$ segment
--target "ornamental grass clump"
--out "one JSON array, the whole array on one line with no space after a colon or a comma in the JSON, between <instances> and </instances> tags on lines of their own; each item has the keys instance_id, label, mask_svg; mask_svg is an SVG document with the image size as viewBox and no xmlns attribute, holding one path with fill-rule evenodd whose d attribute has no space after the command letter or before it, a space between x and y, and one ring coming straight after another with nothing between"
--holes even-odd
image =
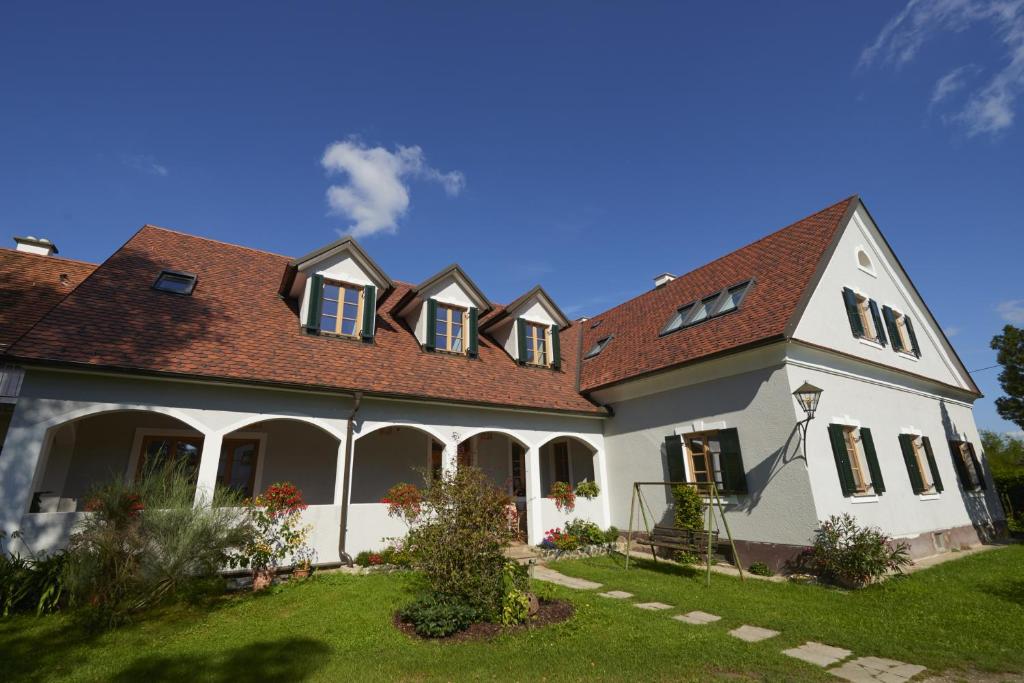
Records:
<instances>
[{"instance_id":1,"label":"ornamental grass clump","mask_svg":"<svg viewBox=\"0 0 1024 683\"><path fill-rule=\"evenodd\" d=\"M907 544L895 543L877 527L860 526L849 513L842 515L835 515L822 522L816 531L813 545L805 550L802 558L807 568L813 573L826 580L848 588L862 587L880 579L889 573L902 574L904 568L910 564Z\"/></svg>"}]
</instances>

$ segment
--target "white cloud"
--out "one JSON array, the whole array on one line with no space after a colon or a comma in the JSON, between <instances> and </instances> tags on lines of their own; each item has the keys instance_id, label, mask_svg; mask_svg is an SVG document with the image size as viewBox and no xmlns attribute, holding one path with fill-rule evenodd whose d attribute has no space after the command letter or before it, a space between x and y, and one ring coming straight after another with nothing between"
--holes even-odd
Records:
<instances>
[{"instance_id":1,"label":"white cloud","mask_svg":"<svg viewBox=\"0 0 1024 683\"><path fill-rule=\"evenodd\" d=\"M997 304L996 309L1003 319L1008 322L1014 324L1024 324L1024 299L1020 300L1008 300Z\"/></svg>"},{"instance_id":2,"label":"white cloud","mask_svg":"<svg viewBox=\"0 0 1024 683\"><path fill-rule=\"evenodd\" d=\"M157 176L166 177L169 172L166 166L159 164L151 155L122 155L121 160L122 164L127 167Z\"/></svg>"},{"instance_id":3,"label":"white cloud","mask_svg":"<svg viewBox=\"0 0 1024 683\"><path fill-rule=\"evenodd\" d=\"M465 176L459 171L443 172L428 165L422 149L418 146L397 146L393 152L381 147L367 147L354 138L330 144L322 157L321 164L330 173L342 173L347 176L344 184L330 186L327 191L327 199L331 213L348 217L352 222L345 232L357 237L370 235L380 232L396 232L400 218L407 212L410 201L409 179L419 179L439 183L449 196L457 196L465 187Z\"/></svg>"},{"instance_id":4,"label":"white cloud","mask_svg":"<svg viewBox=\"0 0 1024 683\"><path fill-rule=\"evenodd\" d=\"M909 0L904 9L885 25L874 42L862 51L858 67L865 68L884 63L898 69L913 60L925 42L943 33L960 32L980 24L989 25L1002 45L1006 60L983 86L968 92L963 106L944 120L964 125L968 136L994 134L1013 125L1016 104L1024 92L1024 0ZM931 105L938 104L966 85L963 77L969 70L981 71L968 65L953 70L938 80L932 94Z\"/></svg>"},{"instance_id":5,"label":"white cloud","mask_svg":"<svg viewBox=\"0 0 1024 683\"><path fill-rule=\"evenodd\" d=\"M957 335L961 332L961 328L956 326L945 327L943 331L948 338L951 338Z\"/></svg>"}]
</instances>

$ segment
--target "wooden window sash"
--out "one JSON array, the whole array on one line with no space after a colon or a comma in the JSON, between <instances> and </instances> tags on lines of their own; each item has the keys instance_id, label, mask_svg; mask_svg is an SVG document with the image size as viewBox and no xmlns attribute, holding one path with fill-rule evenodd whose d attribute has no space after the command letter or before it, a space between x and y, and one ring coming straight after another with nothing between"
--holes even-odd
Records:
<instances>
[{"instance_id":1,"label":"wooden window sash","mask_svg":"<svg viewBox=\"0 0 1024 683\"><path fill-rule=\"evenodd\" d=\"M724 485L721 470L715 468L714 452L711 448L711 440L718 438L718 430L689 434L685 440L688 459L694 483L709 483L714 482L720 489ZM703 459L704 467L698 469L696 455ZM695 441L703 441L703 446L699 449L695 447ZM703 474L705 478L702 482L698 474Z\"/></svg>"},{"instance_id":2,"label":"wooden window sash","mask_svg":"<svg viewBox=\"0 0 1024 683\"><path fill-rule=\"evenodd\" d=\"M896 328L900 338L903 353L913 354L913 349L906 326L906 317L900 313L894 314L896 324Z\"/></svg>"},{"instance_id":3,"label":"wooden window sash","mask_svg":"<svg viewBox=\"0 0 1024 683\"><path fill-rule=\"evenodd\" d=\"M935 489L934 484L931 480L931 469L924 451L922 439L920 436L916 436L912 443L914 455L921 478L923 487L922 494L934 493Z\"/></svg>"},{"instance_id":4,"label":"wooden window sash","mask_svg":"<svg viewBox=\"0 0 1024 683\"><path fill-rule=\"evenodd\" d=\"M571 461L568 442L562 441L554 443L552 447L553 480L558 481L563 481L572 485L571 481L572 477ZM559 467L559 462L564 462L564 469L565 478L559 477L559 469L563 469Z\"/></svg>"},{"instance_id":5,"label":"wooden window sash","mask_svg":"<svg viewBox=\"0 0 1024 683\"><path fill-rule=\"evenodd\" d=\"M527 361L530 365L545 366L549 365L549 355L548 351L550 344L548 337L550 330L549 326L546 326L535 323L526 323L527 328L526 332L527 344L532 353L532 360Z\"/></svg>"},{"instance_id":6,"label":"wooden window sash","mask_svg":"<svg viewBox=\"0 0 1024 683\"><path fill-rule=\"evenodd\" d=\"M869 301L867 297L857 294L856 297L858 316L859 316L864 333L864 338L873 340L877 338L878 334L874 327Z\"/></svg>"},{"instance_id":7,"label":"wooden window sash","mask_svg":"<svg viewBox=\"0 0 1024 683\"><path fill-rule=\"evenodd\" d=\"M958 446L961 461L968 480L967 483L971 490L977 490L981 488L977 470L975 469L973 459L967 442L960 442Z\"/></svg>"},{"instance_id":8,"label":"wooden window sash","mask_svg":"<svg viewBox=\"0 0 1024 683\"><path fill-rule=\"evenodd\" d=\"M176 436L155 434L145 436L142 440L136 468L135 479L138 480L145 469L149 447L153 442L164 441L168 442L168 450L167 457L174 457L178 451L178 444L185 443L195 446L201 459L203 440L203 436Z\"/></svg>"},{"instance_id":9,"label":"wooden window sash","mask_svg":"<svg viewBox=\"0 0 1024 683\"><path fill-rule=\"evenodd\" d=\"M844 429L845 439L852 472L854 476L856 492L861 495L868 491L869 485L864 473L864 465L861 460L859 450L856 443L857 439L857 429L853 427L848 427Z\"/></svg>"},{"instance_id":10,"label":"wooden window sash","mask_svg":"<svg viewBox=\"0 0 1024 683\"><path fill-rule=\"evenodd\" d=\"M435 333L435 350L462 355L467 353L468 346L467 341L467 322L468 311L459 307L437 303L437 317L432 323L436 326L437 322L444 322L444 333ZM460 326L460 332L458 337L453 337L453 330L457 321ZM454 339L461 341L461 349L454 350Z\"/></svg>"},{"instance_id":11,"label":"wooden window sash","mask_svg":"<svg viewBox=\"0 0 1024 683\"><path fill-rule=\"evenodd\" d=\"M248 494L250 497L255 495L255 479L260 453L260 440L251 438L237 438L233 439L224 439L222 446L222 458L226 458L226 465L223 477L219 477L219 483L226 488L230 485L234 461L233 455L234 449L241 446L252 445L254 456L247 484L248 490Z\"/></svg>"},{"instance_id":12,"label":"wooden window sash","mask_svg":"<svg viewBox=\"0 0 1024 683\"><path fill-rule=\"evenodd\" d=\"M346 337L359 337L362 332L362 327L365 287L342 281L325 279L321 293L322 301L334 301L337 305L336 316L328 316L335 318L333 329L323 329L323 321L324 315L321 303L321 332ZM351 334L343 332L344 321L353 319L345 317L345 290L357 291L357 307L356 316L353 322L353 330ZM327 285L338 287L338 300L326 297L326 289Z\"/></svg>"}]
</instances>

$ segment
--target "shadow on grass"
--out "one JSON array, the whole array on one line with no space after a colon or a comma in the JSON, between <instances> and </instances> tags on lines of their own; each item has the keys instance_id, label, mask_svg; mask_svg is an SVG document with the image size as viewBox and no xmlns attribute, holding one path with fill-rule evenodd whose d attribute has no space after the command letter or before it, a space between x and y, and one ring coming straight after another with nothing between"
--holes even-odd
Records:
<instances>
[{"instance_id":1,"label":"shadow on grass","mask_svg":"<svg viewBox=\"0 0 1024 683\"><path fill-rule=\"evenodd\" d=\"M990 595L1015 604L1024 606L1024 580L1014 579L985 584L981 586L981 590Z\"/></svg>"},{"instance_id":2,"label":"shadow on grass","mask_svg":"<svg viewBox=\"0 0 1024 683\"><path fill-rule=\"evenodd\" d=\"M667 561L656 561L634 557L629 559L629 568L647 570L657 573L688 578L694 578L702 575L703 567L674 564ZM626 555L618 553L607 555L616 566L621 569L626 569Z\"/></svg>"},{"instance_id":3,"label":"shadow on grass","mask_svg":"<svg viewBox=\"0 0 1024 683\"><path fill-rule=\"evenodd\" d=\"M150 655L138 659L110 680L120 683L205 680L226 683L239 680L254 681L304 681L320 668L331 651L324 642L308 638L294 637L271 641L258 641L223 652L204 654Z\"/></svg>"}]
</instances>

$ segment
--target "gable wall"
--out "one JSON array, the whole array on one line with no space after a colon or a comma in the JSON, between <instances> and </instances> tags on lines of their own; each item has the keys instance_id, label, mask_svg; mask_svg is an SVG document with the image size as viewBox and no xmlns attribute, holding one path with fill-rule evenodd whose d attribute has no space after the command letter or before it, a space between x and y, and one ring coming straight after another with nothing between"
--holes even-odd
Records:
<instances>
[{"instance_id":1,"label":"gable wall","mask_svg":"<svg viewBox=\"0 0 1024 683\"><path fill-rule=\"evenodd\" d=\"M313 274L323 275L325 279L335 280L363 286L376 284L348 253L342 253L317 263L315 267L305 273L305 279L299 312L301 325L305 325L311 284Z\"/></svg>"}]
</instances>

